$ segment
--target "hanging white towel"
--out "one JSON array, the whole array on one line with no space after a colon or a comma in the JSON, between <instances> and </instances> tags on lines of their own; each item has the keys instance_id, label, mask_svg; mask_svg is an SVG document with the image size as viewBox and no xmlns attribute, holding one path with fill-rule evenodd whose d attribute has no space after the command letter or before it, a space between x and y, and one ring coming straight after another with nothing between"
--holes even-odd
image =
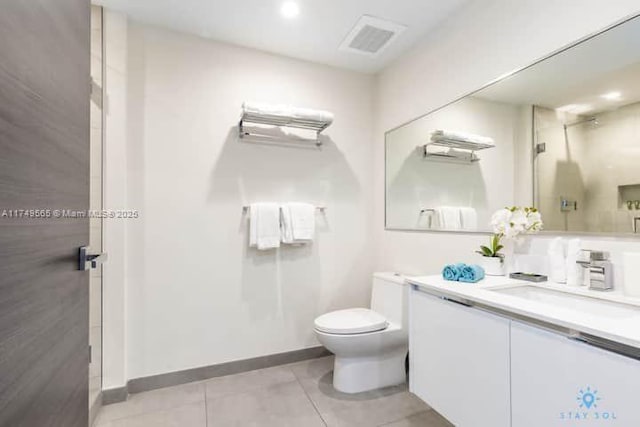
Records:
<instances>
[{"instance_id":1,"label":"hanging white towel","mask_svg":"<svg viewBox=\"0 0 640 427\"><path fill-rule=\"evenodd\" d=\"M255 203L250 205L250 246L255 247L259 250L266 250L280 247L280 210L278 205L274 203Z\"/></svg>"},{"instance_id":2,"label":"hanging white towel","mask_svg":"<svg viewBox=\"0 0 640 427\"><path fill-rule=\"evenodd\" d=\"M313 240L315 232L315 207L307 203L298 203L293 202L281 205L281 212L282 242L288 244L305 243Z\"/></svg>"},{"instance_id":3,"label":"hanging white towel","mask_svg":"<svg viewBox=\"0 0 640 427\"><path fill-rule=\"evenodd\" d=\"M462 207L460 209L461 221L461 225L463 230L468 230L473 231L477 230L477 213L475 209L470 207Z\"/></svg>"},{"instance_id":4,"label":"hanging white towel","mask_svg":"<svg viewBox=\"0 0 640 427\"><path fill-rule=\"evenodd\" d=\"M291 214L288 204L283 204L280 208L281 235L281 243L290 244L294 244L293 232L293 228Z\"/></svg>"},{"instance_id":5,"label":"hanging white towel","mask_svg":"<svg viewBox=\"0 0 640 427\"><path fill-rule=\"evenodd\" d=\"M435 224L435 228L443 230L459 230L462 228L461 219L461 212L460 208L456 207L449 207L443 206L441 207L436 207L434 214Z\"/></svg>"}]
</instances>

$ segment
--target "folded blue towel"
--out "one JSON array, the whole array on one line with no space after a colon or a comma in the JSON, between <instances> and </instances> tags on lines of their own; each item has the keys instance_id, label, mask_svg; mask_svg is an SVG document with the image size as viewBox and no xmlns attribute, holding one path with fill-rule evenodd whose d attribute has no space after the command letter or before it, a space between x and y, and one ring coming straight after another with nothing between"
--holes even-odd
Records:
<instances>
[{"instance_id":1,"label":"folded blue towel","mask_svg":"<svg viewBox=\"0 0 640 427\"><path fill-rule=\"evenodd\" d=\"M461 282L471 283L475 283L481 280L485 277L485 271L481 266L477 265L466 265L462 268L460 277L458 280Z\"/></svg>"},{"instance_id":2,"label":"folded blue towel","mask_svg":"<svg viewBox=\"0 0 640 427\"><path fill-rule=\"evenodd\" d=\"M462 274L462 270L466 265L462 263L457 263L459 264L454 264L446 265L442 271L442 275L445 280L452 281L458 281Z\"/></svg>"}]
</instances>

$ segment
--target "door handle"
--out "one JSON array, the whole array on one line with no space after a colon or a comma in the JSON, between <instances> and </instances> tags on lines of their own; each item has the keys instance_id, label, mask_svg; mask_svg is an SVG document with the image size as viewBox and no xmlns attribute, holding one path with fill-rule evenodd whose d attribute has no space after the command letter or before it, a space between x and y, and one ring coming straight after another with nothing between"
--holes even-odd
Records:
<instances>
[{"instance_id":1,"label":"door handle","mask_svg":"<svg viewBox=\"0 0 640 427\"><path fill-rule=\"evenodd\" d=\"M474 306L473 305L467 302L459 300L444 296L441 297L441 299L447 302L453 303L459 305L470 308Z\"/></svg>"},{"instance_id":2,"label":"door handle","mask_svg":"<svg viewBox=\"0 0 640 427\"><path fill-rule=\"evenodd\" d=\"M89 253L89 247L85 246L79 247L78 264L78 269L81 271L86 271L92 268L95 269L100 264L107 260L107 253L103 253L93 254Z\"/></svg>"}]
</instances>

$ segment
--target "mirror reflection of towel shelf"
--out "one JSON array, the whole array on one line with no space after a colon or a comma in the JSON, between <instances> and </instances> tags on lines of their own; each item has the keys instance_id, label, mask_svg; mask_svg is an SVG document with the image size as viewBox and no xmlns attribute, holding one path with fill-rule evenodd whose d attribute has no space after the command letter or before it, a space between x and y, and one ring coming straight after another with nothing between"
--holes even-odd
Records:
<instances>
[{"instance_id":1,"label":"mirror reflection of towel shelf","mask_svg":"<svg viewBox=\"0 0 640 427\"><path fill-rule=\"evenodd\" d=\"M492 144L488 144L477 142L465 141L461 140L440 138L442 139L432 139L424 145L431 145L463 150L476 151L487 149L496 147Z\"/></svg>"},{"instance_id":2,"label":"mirror reflection of towel shelf","mask_svg":"<svg viewBox=\"0 0 640 427\"><path fill-rule=\"evenodd\" d=\"M426 159L444 161L453 163L468 164L472 164L480 161L480 158L476 155L474 151L462 151L456 150L457 155L453 154L450 154L451 151L433 152L428 151L428 147L430 145L443 147L443 145L430 143L418 147L422 152L422 156Z\"/></svg>"}]
</instances>

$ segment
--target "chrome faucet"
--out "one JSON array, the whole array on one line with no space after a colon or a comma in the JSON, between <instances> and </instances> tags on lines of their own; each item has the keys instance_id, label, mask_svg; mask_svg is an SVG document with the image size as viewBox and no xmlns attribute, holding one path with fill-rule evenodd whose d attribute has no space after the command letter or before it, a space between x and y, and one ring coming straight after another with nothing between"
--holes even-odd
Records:
<instances>
[{"instance_id":1,"label":"chrome faucet","mask_svg":"<svg viewBox=\"0 0 640 427\"><path fill-rule=\"evenodd\" d=\"M577 262L579 264L584 268L586 277L588 281L588 288L591 290L604 291L613 290L613 266L609 259L609 252L600 251L582 250L583 254Z\"/></svg>"}]
</instances>

